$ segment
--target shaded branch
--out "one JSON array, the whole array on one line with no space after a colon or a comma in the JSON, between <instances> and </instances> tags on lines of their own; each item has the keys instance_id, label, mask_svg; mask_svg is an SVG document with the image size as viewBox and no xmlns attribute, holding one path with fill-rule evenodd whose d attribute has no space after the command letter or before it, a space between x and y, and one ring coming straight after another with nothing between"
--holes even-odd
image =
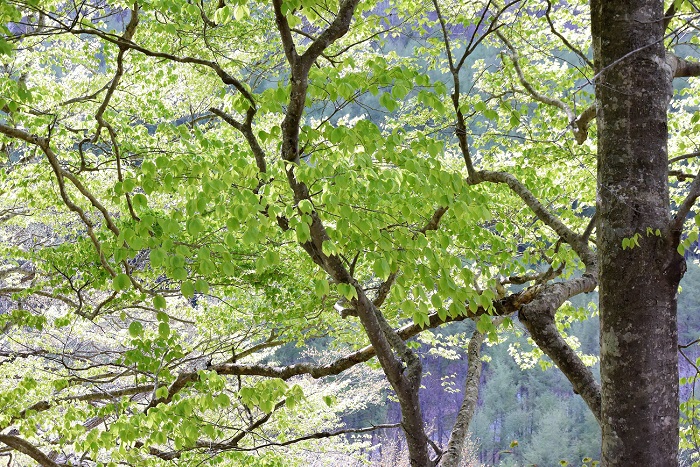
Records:
<instances>
[{"instance_id":1,"label":"shaded branch","mask_svg":"<svg viewBox=\"0 0 700 467\"><path fill-rule=\"evenodd\" d=\"M579 294L592 292L597 285L595 268L591 268L582 277L548 285L536 299L520 308L519 319L530 333L531 337L542 351L549 356L571 383L575 393L580 394L583 399L599 422L601 421L601 394L599 385L590 369L583 363L576 353L566 342L558 331L555 320L555 314L558 308L568 299Z\"/></svg>"},{"instance_id":2,"label":"shaded branch","mask_svg":"<svg viewBox=\"0 0 700 467\"><path fill-rule=\"evenodd\" d=\"M696 176L690 186L689 191L686 197L680 205L670 224L671 230L676 231L680 231L682 228L686 218L692 209L700 194L700 176Z\"/></svg>"},{"instance_id":3,"label":"shaded branch","mask_svg":"<svg viewBox=\"0 0 700 467\"><path fill-rule=\"evenodd\" d=\"M16 436L0 434L0 441L13 449L30 457L43 467L61 467L61 466L49 458L49 457L36 447L24 439Z\"/></svg>"}]
</instances>

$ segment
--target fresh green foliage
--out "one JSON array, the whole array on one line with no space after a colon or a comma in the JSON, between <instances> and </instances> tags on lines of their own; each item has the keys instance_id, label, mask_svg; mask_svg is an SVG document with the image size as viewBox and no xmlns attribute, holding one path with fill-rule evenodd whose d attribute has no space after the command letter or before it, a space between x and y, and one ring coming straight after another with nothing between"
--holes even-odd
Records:
<instances>
[{"instance_id":1,"label":"fresh green foliage","mask_svg":"<svg viewBox=\"0 0 700 467\"><path fill-rule=\"evenodd\" d=\"M0 154L0 217L2 349L12 360L2 366L0 430L15 428L39 453L54 450L101 465L308 465L306 449L316 438L327 440L313 449L350 449L352 442L337 437L342 417L371 396L351 394L365 385L380 393L388 384L375 382L385 360L357 370L371 355L360 354L378 332L356 317L369 302L390 328L415 325L421 330L468 318L495 343L503 336L491 316L516 312L507 306L525 289L534 297L547 284L579 275L586 266L579 251L531 201L578 235L585 231L595 207L595 125L582 145L569 138L570 123L560 109L537 101L524 88L504 43L487 27L498 24L517 49L522 72L539 91L555 97L580 112L594 100L577 53L553 40L545 16L522 13L523 1L501 8L491 2L438 2L454 55L467 52L456 82L452 80L442 28L433 5L419 2L359 2L346 33L329 38L338 11L353 2L336 0L87 2L78 6L52 0L20 0L0 4ZM554 26L578 49L588 50L586 2L555 2ZM679 152L691 147L698 118L678 115L670 125L679 135L670 145ZM510 349L521 366L548 365L540 349L519 343ZM561 333L589 314L566 304L556 319ZM311 53L328 39L302 79L288 58ZM513 176L489 182L470 173L464 161L470 157L483 173ZM394 341L386 347L405 365L418 343L403 348ZM682 92L681 107L697 107L694 80ZM273 350L295 346L307 352L287 361ZM641 233L621 241L623 250L640 247ZM549 437L565 421L555 418L557 425L531 427ZM332 378L343 371L353 380L351 389ZM459 354L465 345L454 341L444 354ZM698 239L696 229L681 244L686 249ZM532 446L533 454L549 460L542 446ZM325 346L320 356L311 350L321 338ZM677 202L686 186L679 184L673 194ZM467 123L455 132L457 116ZM576 337L565 337L575 351ZM589 365L596 358L580 353Z\"/></svg>"}]
</instances>

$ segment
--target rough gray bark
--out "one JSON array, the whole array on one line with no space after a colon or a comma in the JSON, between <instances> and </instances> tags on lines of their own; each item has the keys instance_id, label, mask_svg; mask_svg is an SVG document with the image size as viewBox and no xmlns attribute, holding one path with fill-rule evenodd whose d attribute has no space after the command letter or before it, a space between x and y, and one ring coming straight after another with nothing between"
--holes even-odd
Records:
<instances>
[{"instance_id":1,"label":"rough gray bark","mask_svg":"<svg viewBox=\"0 0 700 467\"><path fill-rule=\"evenodd\" d=\"M664 30L663 2L659 0L593 0L591 4L592 28L595 60L598 138L598 235L601 335L602 441L602 463L607 466L653 465L664 466L677 465L678 433L678 389L676 299L677 288L684 269L683 259L676 251L679 233L672 227L667 182L667 107L670 97L673 72L666 59L663 42ZM637 235L639 247L622 249L622 240ZM661 235L646 235L648 227Z\"/></svg>"}]
</instances>

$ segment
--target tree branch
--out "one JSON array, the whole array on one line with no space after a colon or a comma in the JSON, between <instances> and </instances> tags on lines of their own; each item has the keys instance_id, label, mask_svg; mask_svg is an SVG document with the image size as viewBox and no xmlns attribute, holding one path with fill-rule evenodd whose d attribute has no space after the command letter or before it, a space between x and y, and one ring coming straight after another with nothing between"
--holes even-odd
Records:
<instances>
[{"instance_id":1,"label":"tree branch","mask_svg":"<svg viewBox=\"0 0 700 467\"><path fill-rule=\"evenodd\" d=\"M102 250L101 245L94 231L94 224L88 217L84 210L73 202L70 198L65 188L64 178L69 179L76 188L103 214L108 226L117 237L119 235L119 231L105 207L85 188L75 176L62 168L58 159L51 148L47 139L30 134L25 131L0 123L0 133L10 137L22 140L30 144L38 146L45 154L56 177L61 198L66 206L72 211L76 213L87 228L87 232L100 259L101 264L109 273L112 277L116 276L116 272L109 264Z\"/></svg>"},{"instance_id":2,"label":"tree branch","mask_svg":"<svg viewBox=\"0 0 700 467\"><path fill-rule=\"evenodd\" d=\"M592 70L594 69L594 65L582 51L578 48L573 45L560 33L556 30L550 16L551 11L552 7L552 2L549 0L547 0L547 7L545 11L545 16L550 27L550 31L559 38L565 46L579 56L588 67Z\"/></svg>"},{"instance_id":3,"label":"tree branch","mask_svg":"<svg viewBox=\"0 0 700 467\"><path fill-rule=\"evenodd\" d=\"M283 447L305 441L317 439L323 439L348 434L355 434L366 433L383 429L399 428L402 424L381 424L368 427L358 428L350 428L327 431L322 431L292 439L284 442L272 442L254 446L249 448L237 448L236 451L253 451L269 447ZM221 450L231 443L219 444L215 443L211 445L212 449Z\"/></svg>"},{"instance_id":4,"label":"tree branch","mask_svg":"<svg viewBox=\"0 0 700 467\"><path fill-rule=\"evenodd\" d=\"M43 467L62 467L52 460L40 450L24 439L16 436L0 434L0 441L13 449L30 457Z\"/></svg>"},{"instance_id":5,"label":"tree branch","mask_svg":"<svg viewBox=\"0 0 700 467\"><path fill-rule=\"evenodd\" d=\"M477 184L484 181L507 184L515 194L517 194L536 215L539 219L557 233L577 254L586 265L594 264L596 260L595 255L590 249L586 241L568 227L543 205L532 193L527 187L514 176L506 172L482 171L478 171L470 184Z\"/></svg>"},{"instance_id":6,"label":"tree branch","mask_svg":"<svg viewBox=\"0 0 700 467\"><path fill-rule=\"evenodd\" d=\"M224 84L231 85L244 96L251 106L256 107L255 101L252 94L246 88L243 83L229 74L219 66L216 62L199 58L186 56L182 57L167 53L151 51L131 41L118 36L101 31L92 29L71 29L68 31L75 35L86 34L94 35L118 46L135 50L147 56L157 58L161 58L181 63L201 65L212 69L219 77Z\"/></svg>"},{"instance_id":7,"label":"tree branch","mask_svg":"<svg viewBox=\"0 0 700 467\"><path fill-rule=\"evenodd\" d=\"M242 123L236 120L231 116L219 109L212 107L209 110L237 130L244 136L252 151L256 161L257 168L260 173L267 173L266 157L265 153L258 141L252 130L252 121L257 109L253 107L248 108L246 121Z\"/></svg>"},{"instance_id":8,"label":"tree branch","mask_svg":"<svg viewBox=\"0 0 700 467\"><path fill-rule=\"evenodd\" d=\"M289 24L286 17L282 11L282 0L272 0L275 16L275 20L281 39L285 55L289 64L293 66L297 63L299 56L296 49Z\"/></svg>"},{"instance_id":9,"label":"tree branch","mask_svg":"<svg viewBox=\"0 0 700 467\"><path fill-rule=\"evenodd\" d=\"M690 61L679 57L668 51L666 53L666 62L671 68L671 73L674 78L683 77L693 77L700 76L700 62Z\"/></svg>"},{"instance_id":10,"label":"tree branch","mask_svg":"<svg viewBox=\"0 0 700 467\"><path fill-rule=\"evenodd\" d=\"M593 266L582 277L548 285L536 299L522 307L519 313L519 319L525 325L534 341L543 352L548 355L572 384L575 393L580 394L596 418L600 423L601 411L601 396L600 387L589 368L583 363L576 353L565 341L557 329L555 321L555 314L558 308L568 299L582 293L592 292L598 283L596 279L597 271Z\"/></svg>"},{"instance_id":11,"label":"tree branch","mask_svg":"<svg viewBox=\"0 0 700 467\"><path fill-rule=\"evenodd\" d=\"M338 12L333 21L306 50L301 58L307 70L325 50L330 45L338 39L344 36L348 31L356 8L361 0L345 0L341 2Z\"/></svg>"},{"instance_id":12,"label":"tree branch","mask_svg":"<svg viewBox=\"0 0 700 467\"><path fill-rule=\"evenodd\" d=\"M550 97L537 91L529 82L525 77L519 63L519 57L516 50L499 30L496 34L509 50L509 55L513 63L516 73L521 84L533 99L544 104L556 107L562 110L566 115L571 129L578 144L582 144L587 138L587 127L590 120L588 115L577 118L573 110L563 101L554 97ZM595 107L593 107L593 112L595 111ZM586 113L591 111L587 109Z\"/></svg>"},{"instance_id":13,"label":"tree branch","mask_svg":"<svg viewBox=\"0 0 700 467\"><path fill-rule=\"evenodd\" d=\"M680 232L687 217L694 205L700 195L700 173L694 179L690 186L688 194L679 207L671 222L671 230Z\"/></svg>"},{"instance_id":14,"label":"tree branch","mask_svg":"<svg viewBox=\"0 0 700 467\"><path fill-rule=\"evenodd\" d=\"M467 352L468 359L467 376L464 386L464 394L462 403L457 413L456 420L451 432L447 447L440 464L441 467L457 467L460 465L464 443L468 432L468 428L476 408L478 400L480 377L482 368L481 355L481 347L486 336L475 329L469 342Z\"/></svg>"}]
</instances>

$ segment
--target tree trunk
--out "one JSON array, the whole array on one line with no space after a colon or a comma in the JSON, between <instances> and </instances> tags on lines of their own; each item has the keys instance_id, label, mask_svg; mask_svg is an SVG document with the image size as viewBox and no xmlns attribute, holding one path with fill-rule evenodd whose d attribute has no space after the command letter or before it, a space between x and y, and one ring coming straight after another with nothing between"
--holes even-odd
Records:
<instances>
[{"instance_id":1,"label":"tree trunk","mask_svg":"<svg viewBox=\"0 0 700 467\"><path fill-rule=\"evenodd\" d=\"M602 463L607 466L630 466L634 465L667 466L677 465L678 435L678 388L676 298L677 288L684 269L683 259L676 251L679 235L671 229L667 168L667 107L671 94L671 71L665 60L663 6L662 0L591 0L591 9L596 78L598 141L598 235L601 338L602 439ZM636 236L638 246L623 249L623 239Z\"/></svg>"},{"instance_id":2,"label":"tree trunk","mask_svg":"<svg viewBox=\"0 0 700 467\"><path fill-rule=\"evenodd\" d=\"M457 415L456 420L440 465L442 467L458 467L461 461L465 443L468 433L468 429L477 406L479 391L479 386L482 367L481 356L481 347L486 336L475 329L468 346L468 369L467 376L464 387L464 394L463 401Z\"/></svg>"}]
</instances>

